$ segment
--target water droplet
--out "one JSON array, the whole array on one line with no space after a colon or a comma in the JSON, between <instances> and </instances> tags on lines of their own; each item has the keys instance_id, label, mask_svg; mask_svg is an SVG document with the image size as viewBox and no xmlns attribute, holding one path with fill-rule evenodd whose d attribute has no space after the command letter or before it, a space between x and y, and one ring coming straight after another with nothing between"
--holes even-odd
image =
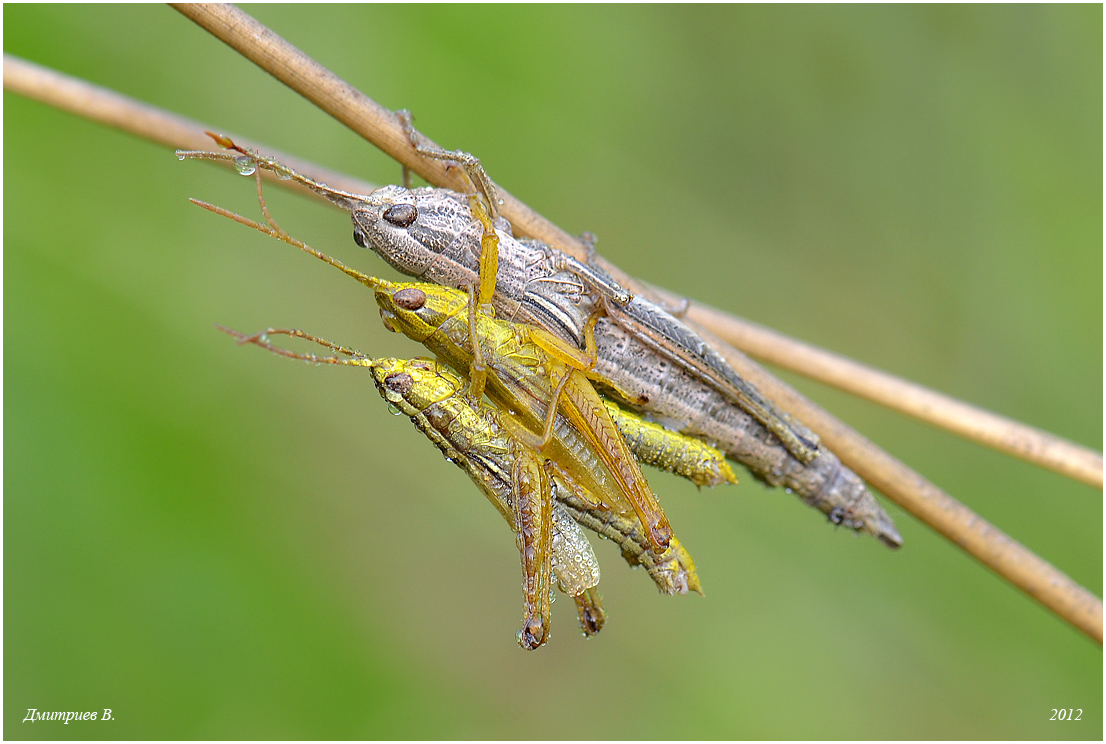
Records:
<instances>
[{"instance_id":1,"label":"water droplet","mask_svg":"<svg viewBox=\"0 0 1106 744\"><path fill-rule=\"evenodd\" d=\"M237 171L244 176L249 176L254 174L257 169L256 161L247 156L242 156L234 159L234 164Z\"/></svg>"},{"instance_id":2,"label":"water droplet","mask_svg":"<svg viewBox=\"0 0 1106 744\"><path fill-rule=\"evenodd\" d=\"M389 403L388 408L389 412L393 415L402 415L402 411L393 403Z\"/></svg>"},{"instance_id":3,"label":"water droplet","mask_svg":"<svg viewBox=\"0 0 1106 744\"><path fill-rule=\"evenodd\" d=\"M186 159L185 151L179 149L175 151L175 153L178 158L178 159L182 161Z\"/></svg>"},{"instance_id":4,"label":"water droplet","mask_svg":"<svg viewBox=\"0 0 1106 744\"><path fill-rule=\"evenodd\" d=\"M277 170L277 177L281 180L290 180L292 177L291 173L287 172L283 170Z\"/></svg>"}]
</instances>

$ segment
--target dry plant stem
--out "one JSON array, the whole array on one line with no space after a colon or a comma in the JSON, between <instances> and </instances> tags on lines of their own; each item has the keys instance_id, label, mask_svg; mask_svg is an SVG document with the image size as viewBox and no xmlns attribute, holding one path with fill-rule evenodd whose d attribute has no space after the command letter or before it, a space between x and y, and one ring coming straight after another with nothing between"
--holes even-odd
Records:
<instances>
[{"instance_id":1,"label":"dry plant stem","mask_svg":"<svg viewBox=\"0 0 1106 744\"><path fill-rule=\"evenodd\" d=\"M1100 453L1041 430L1020 423L927 389L833 353L784 336L772 330L705 305L691 303L687 317L750 355L904 413L1023 460L1054 471L1099 489L1103 489L1103 459Z\"/></svg>"},{"instance_id":2,"label":"dry plant stem","mask_svg":"<svg viewBox=\"0 0 1106 744\"><path fill-rule=\"evenodd\" d=\"M106 89L4 53L4 89L83 117L176 149L213 149L214 141L205 134L211 127ZM324 181L337 188L358 193L367 193L375 189L374 185L284 154L277 154L268 148L263 148L265 153L273 156L298 171L310 172L315 179ZM307 189L293 182L281 180L266 170L263 175L272 182L303 193L312 193ZM262 149L245 138L232 136L236 142L247 148Z\"/></svg>"},{"instance_id":3,"label":"dry plant stem","mask_svg":"<svg viewBox=\"0 0 1106 744\"><path fill-rule=\"evenodd\" d=\"M717 344L738 371L818 432L847 465L899 504L1101 644L1102 640L1102 605L1098 599L918 475L766 373L726 343ZM438 187L458 184L437 162L418 159L391 112L383 109L237 9L224 6L184 6L181 11L343 122ZM34 87L9 81L9 58L5 56L5 87L57 106L178 147L197 147L196 141L185 138L167 141L161 132L130 125L129 116L98 105L82 107L56 93L29 92ZM578 258L586 258L585 246L500 190L502 211L520 234L536 237ZM637 291L645 289L619 271L615 277ZM296 169L318 175L319 169L303 164ZM104 90L122 106L130 101ZM190 133L204 127L188 124ZM336 185L340 180L332 175L327 179ZM378 126L388 134L382 136L373 126ZM79 98L86 93L78 91L72 97Z\"/></svg>"}]
</instances>

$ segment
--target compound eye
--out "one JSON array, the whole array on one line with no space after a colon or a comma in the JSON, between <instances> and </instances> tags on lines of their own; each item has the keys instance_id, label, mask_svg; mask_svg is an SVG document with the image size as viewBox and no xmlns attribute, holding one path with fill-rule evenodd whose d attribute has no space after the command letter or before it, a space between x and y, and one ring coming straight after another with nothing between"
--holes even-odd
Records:
<instances>
[{"instance_id":1,"label":"compound eye","mask_svg":"<svg viewBox=\"0 0 1106 744\"><path fill-rule=\"evenodd\" d=\"M418 210L413 204L397 204L388 208L383 214L383 218L390 223L399 227L407 227L413 223L418 217Z\"/></svg>"},{"instance_id":2,"label":"compound eye","mask_svg":"<svg viewBox=\"0 0 1106 744\"><path fill-rule=\"evenodd\" d=\"M409 374L402 372L397 372L387 376L384 381L385 386L391 391L401 395L405 395L411 390L414 385L414 380Z\"/></svg>"},{"instance_id":3,"label":"compound eye","mask_svg":"<svg viewBox=\"0 0 1106 744\"><path fill-rule=\"evenodd\" d=\"M419 289L409 288L400 290L394 293L392 299L396 306L402 309L412 311L418 310L425 305L427 298L425 293Z\"/></svg>"},{"instance_id":4,"label":"compound eye","mask_svg":"<svg viewBox=\"0 0 1106 744\"><path fill-rule=\"evenodd\" d=\"M364 233L359 227L355 227L353 233L353 237L355 242L359 247L364 248L368 247L366 242Z\"/></svg>"}]
</instances>

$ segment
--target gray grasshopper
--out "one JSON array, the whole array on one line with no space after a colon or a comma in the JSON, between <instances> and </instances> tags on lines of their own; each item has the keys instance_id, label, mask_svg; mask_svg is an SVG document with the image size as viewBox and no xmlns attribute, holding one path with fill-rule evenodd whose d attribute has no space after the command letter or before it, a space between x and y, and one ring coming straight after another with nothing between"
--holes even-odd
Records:
<instances>
[{"instance_id":1,"label":"gray grasshopper","mask_svg":"<svg viewBox=\"0 0 1106 744\"><path fill-rule=\"evenodd\" d=\"M541 327L581 348L589 345L588 327L593 326L596 361L593 372L604 379L600 384L610 396L676 430L713 443L767 484L788 489L809 505L825 513L832 523L875 536L888 546L897 549L903 542L893 523L859 478L819 442L817 435L779 409L739 375L693 330L661 306L629 293L600 268L579 261L536 240L515 238L506 219L496 216L494 188L476 158L462 152L447 152L426 147L416 131L407 128L420 154L461 164L474 188L472 196L434 187L410 188L388 185L365 196L332 189L270 159L245 151L239 158L227 153L179 152L179 156L238 161L240 168L260 167L305 185L352 214L355 243L373 250L398 271L421 280L459 289L481 288L481 261L492 215L499 260L491 302L498 317Z\"/></svg>"}]
</instances>

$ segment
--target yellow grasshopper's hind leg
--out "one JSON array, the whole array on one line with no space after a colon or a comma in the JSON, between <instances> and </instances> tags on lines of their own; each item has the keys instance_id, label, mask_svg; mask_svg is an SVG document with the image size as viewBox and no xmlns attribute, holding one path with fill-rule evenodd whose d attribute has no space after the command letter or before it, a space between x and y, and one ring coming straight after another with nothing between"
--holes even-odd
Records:
<instances>
[{"instance_id":1,"label":"yellow grasshopper's hind leg","mask_svg":"<svg viewBox=\"0 0 1106 744\"><path fill-rule=\"evenodd\" d=\"M592 587L574 598L582 631L587 636L595 635L604 627L607 617L606 613L601 604L601 598L596 588Z\"/></svg>"},{"instance_id":2,"label":"yellow grasshopper's hind leg","mask_svg":"<svg viewBox=\"0 0 1106 744\"><path fill-rule=\"evenodd\" d=\"M533 343L547 352L550 378L564 374L549 406L561 409L568 419L592 445L616 480L636 515L646 528L655 551L662 552L667 549L671 535L671 527L635 459L601 399L582 371L594 368L594 334L585 332L585 344L589 349L582 351L539 328L529 328L527 334ZM584 327L593 331L599 316L593 313Z\"/></svg>"},{"instance_id":3,"label":"yellow grasshopper's hind leg","mask_svg":"<svg viewBox=\"0 0 1106 744\"><path fill-rule=\"evenodd\" d=\"M561 397L560 406L568 419L592 445L618 483L621 491L646 530L654 551L660 553L666 550L672 537L671 526L620 432L614 423L603 401L582 372L571 368L568 372L568 382Z\"/></svg>"},{"instance_id":4,"label":"yellow grasshopper's hind leg","mask_svg":"<svg viewBox=\"0 0 1106 744\"><path fill-rule=\"evenodd\" d=\"M540 462L531 449L521 447L512 469L512 497L515 514L516 541L520 552L523 570L524 606L523 624L517 635L518 642L524 649L533 650L544 644L549 636L551 611L552 565L552 539L553 527L551 478L544 464Z\"/></svg>"}]
</instances>

